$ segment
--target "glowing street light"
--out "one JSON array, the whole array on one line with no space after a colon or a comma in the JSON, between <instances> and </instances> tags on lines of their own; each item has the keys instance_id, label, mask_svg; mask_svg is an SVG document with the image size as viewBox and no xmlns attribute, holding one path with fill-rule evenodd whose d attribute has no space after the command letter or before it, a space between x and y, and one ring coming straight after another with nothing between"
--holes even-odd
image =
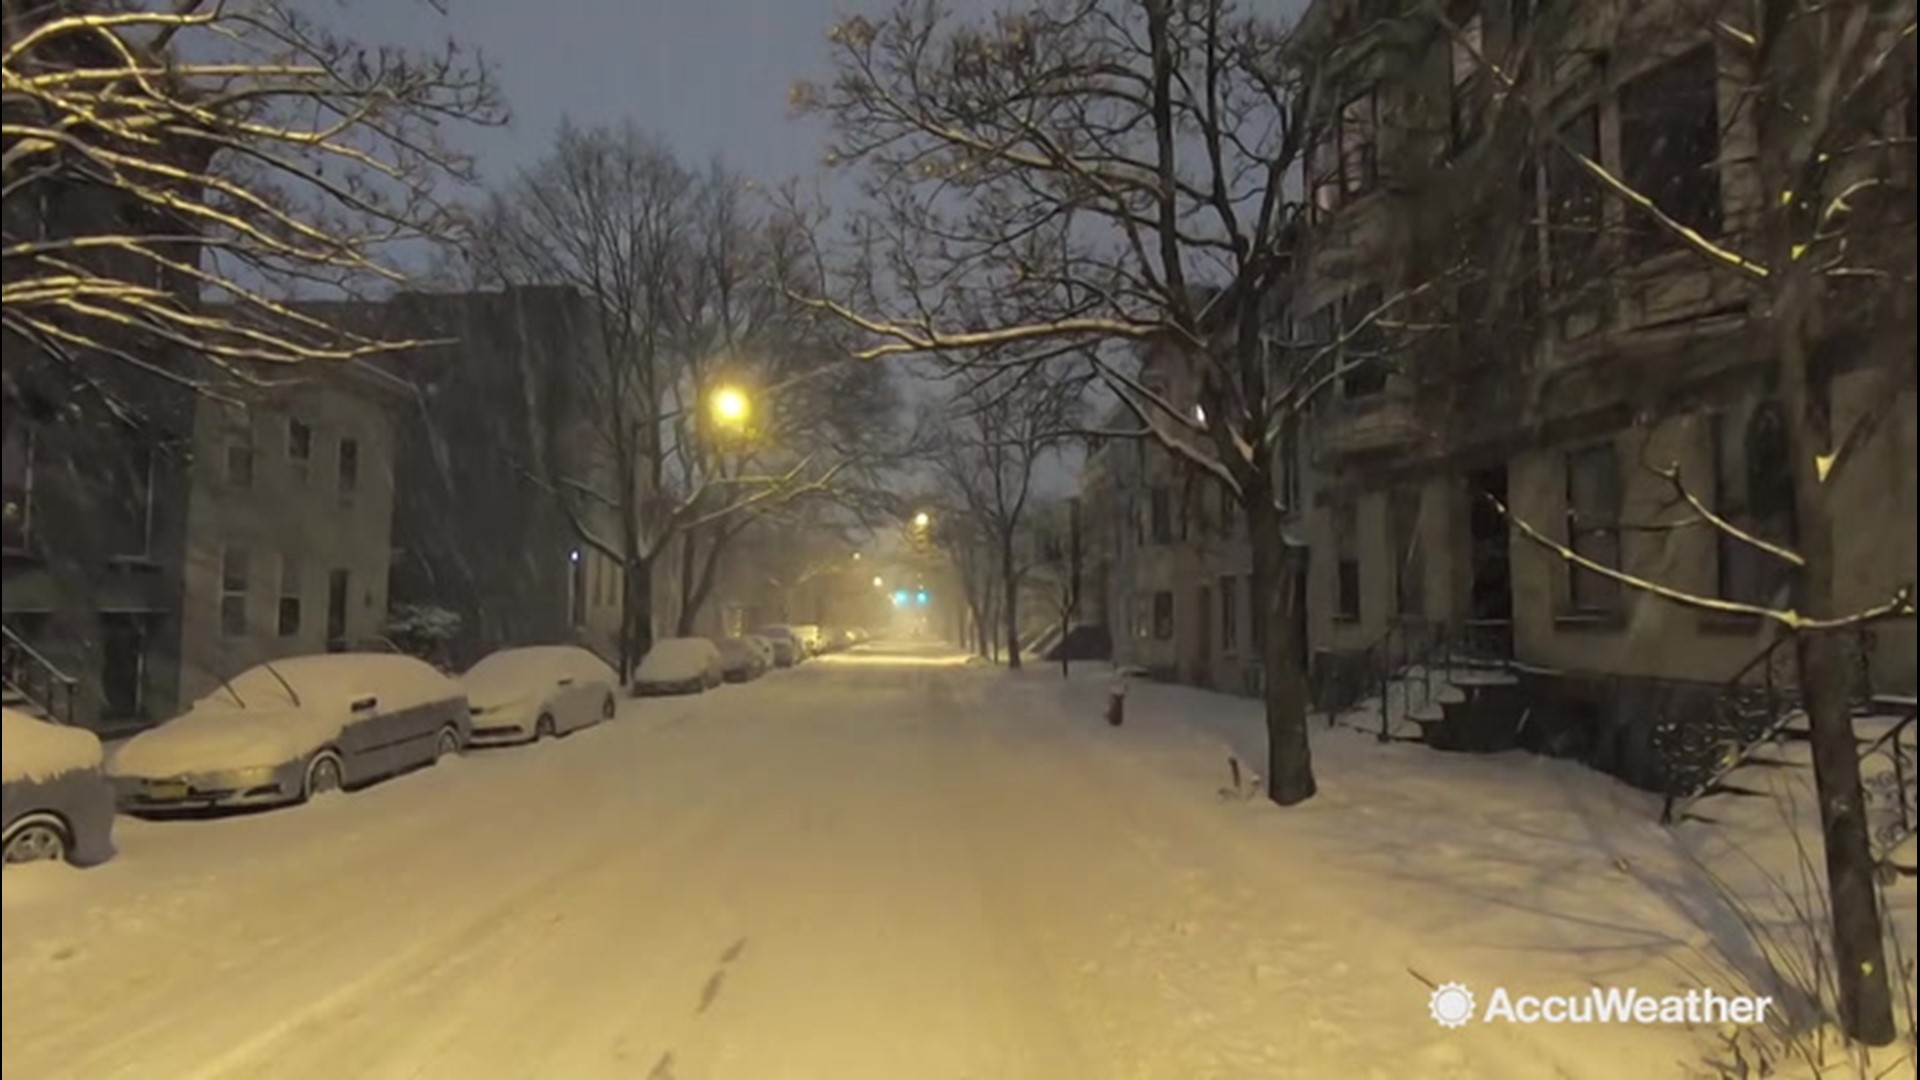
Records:
<instances>
[{"instance_id":1,"label":"glowing street light","mask_svg":"<svg viewBox=\"0 0 1920 1080\"><path fill-rule=\"evenodd\" d=\"M884 588L884 580L882 576L877 575L872 579L872 583L875 588Z\"/></svg>"},{"instance_id":2,"label":"glowing street light","mask_svg":"<svg viewBox=\"0 0 1920 1080\"><path fill-rule=\"evenodd\" d=\"M744 428L751 414L751 402L743 390L733 386L722 386L712 394L710 406L713 417L722 426L737 429Z\"/></svg>"},{"instance_id":3,"label":"glowing street light","mask_svg":"<svg viewBox=\"0 0 1920 1080\"><path fill-rule=\"evenodd\" d=\"M913 523L917 529L925 529L929 527L931 522L931 518L929 513L925 511L921 511L914 516Z\"/></svg>"}]
</instances>

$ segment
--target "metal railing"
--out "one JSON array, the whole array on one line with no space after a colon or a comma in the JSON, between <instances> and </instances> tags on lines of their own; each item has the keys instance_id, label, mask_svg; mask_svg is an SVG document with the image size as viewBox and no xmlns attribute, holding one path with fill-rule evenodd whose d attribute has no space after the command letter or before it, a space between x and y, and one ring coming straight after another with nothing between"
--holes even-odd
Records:
<instances>
[{"instance_id":1,"label":"metal railing","mask_svg":"<svg viewBox=\"0 0 1920 1080\"><path fill-rule=\"evenodd\" d=\"M0 672L7 688L14 691L56 723L73 724L78 680L65 672L37 651L11 628L0 624Z\"/></svg>"},{"instance_id":2,"label":"metal railing","mask_svg":"<svg viewBox=\"0 0 1920 1080\"><path fill-rule=\"evenodd\" d=\"M1497 645L1509 631L1506 623L1495 627L1476 625L1456 626L1445 622L1403 617L1395 620L1364 652L1362 685L1379 699L1378 741L1392 742L1397 720L1413 719L1415 687L1419 689L1423 704L1436 702L1438 688L1454 684L1462 670L1511 666Z\"/></svg>"}]
</instances>

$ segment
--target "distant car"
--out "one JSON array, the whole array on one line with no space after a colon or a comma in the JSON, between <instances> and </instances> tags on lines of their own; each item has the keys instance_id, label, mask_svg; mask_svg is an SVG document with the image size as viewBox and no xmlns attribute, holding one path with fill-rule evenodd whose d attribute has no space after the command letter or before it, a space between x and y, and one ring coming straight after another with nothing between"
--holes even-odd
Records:
<instances>
[{"instance_id":1,"label":"distant car","mask_svg":"<svg viewBox=\"0 0 1920 1080\"><path fill-rule=\"evenodd\" d=\"M704 638L668 638L656 642L639 665L634 681L634 692L639 695L656 695L698 693L719 686L724 680L724 664L720 650L711 640Z\"/></svg>"},{"instance_id":2,"label":"distant car","mask_svg":"<svg viewBox=\"0 0 1920 1080\"><path fill-rule=\"evenodd\" d=\"M770 657L746 638L721 638L712 640L721 653L723 676L727 682L747 682L764 675L771 665Z\"/></svg>"},{"instance_id":3,"label":"distant car","mask_svg":"<svg viewBox=\"0 0 1920 1080\"><path fill-rule=\"evenodd\" d=\"M288 658L256 665L195 702L186 713L128 741L111 756L107 770L115 785L121 808L130 812L277 805L301 802L327 791L358 786L462 751L470 735L467 697L459 684L418 659L389 653L343 653Z\"/></svg>"},{"instance_id":4,"label":"distant car","mask_svg":"<svg viewBox=\"0 0 1920 1080\"><path fill-rule=\"evenodd\" d=\"M826 643L826 637L821 627L817 624L795 624L792 629L808 656L820 655L824 650Z\"/></svg>"},{"instance_id":5,"label":"distant car","mask_svg":"<svg viewBox=\"0 0 1920 1080\"><path fill-rule=\"evenodd\" d=\"M6 865L43 861L63 861L82 866L104 862L114 854L111 835L115 810L113 789L102 772L102 746L91 732L54 723L12 708L0 708L0 842Z\"/></svg>"},{"instance_id":6,"label":"distant car","mask_svg":"<svg viewBox=\"0 0 1920 1080\"><path fill-rule=\"evenodd\" d=\"M767 641L773 649L776 667L792 667L804 659L806 654L804 646L791 627L784 625L768 625L757 630L754 635Z\"/></svg>"},{"instance_id":7,"label":"distant car","mask_svg":"<svg viewBox=\"0 0 1920 1080\"><path fill-rule=\"evenodd\" d=\"M586 649L566 644L501 649L482 659L459 678L468 696L473 745L500 745L525 742L568 733L612 718L616 710L619 679L612 667Z\"/></svg>"}]
</instances>

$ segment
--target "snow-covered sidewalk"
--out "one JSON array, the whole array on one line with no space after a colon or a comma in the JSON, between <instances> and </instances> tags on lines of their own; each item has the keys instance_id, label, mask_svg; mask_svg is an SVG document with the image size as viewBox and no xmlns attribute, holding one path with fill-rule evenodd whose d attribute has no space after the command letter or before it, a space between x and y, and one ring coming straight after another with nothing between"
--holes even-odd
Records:
<instances>
[{"instance_id":1,"label":"snow-covered sidewalk","mask_svg":"<svg viewBox=\"0 0 1920 1080\"><path fill-rule=\"evenodd\" d=\"M6 871L0 965L7 1077L366 1077L929 1080L1681 1077L1702 1052L1701 1035L1670 1027L1437 1027L1420 978L1540 993L1617 983L1652 991L1685 981L1672 961L1703 939L1691 906L1700 896L1647 799L1570 765L1519 757L1463 758L1331 732L1318 740L1323 796L1291 811L1220 796L1230 747L1259 760L1255 704L1174 687L1138 686L1121 730L1101 720L1105 680L1007 674L947 656L869 649L696 698L626 702L617 720L555 743L472 755L437 769L285 812L201 822L120 822L120 859L90 872L45 867Z\"/></svg>"}]
</instances>

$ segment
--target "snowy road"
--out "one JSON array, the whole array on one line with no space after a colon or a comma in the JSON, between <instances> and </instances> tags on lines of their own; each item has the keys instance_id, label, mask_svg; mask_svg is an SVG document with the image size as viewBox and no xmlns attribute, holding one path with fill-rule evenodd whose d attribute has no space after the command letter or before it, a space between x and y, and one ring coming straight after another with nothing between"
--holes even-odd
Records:
<instances>
[{"instance_id":1,"label":"snowy road","mask_svg":"<svg viewBox=\"0 0 1920 1080\"><path fill-rule=\"evenodd\" d=\"M1604 1076L1613 1068L1567 1066L1509 1031L1436 1029L1406 968L1412 945L1352 898L1403 887L1389 879L1249 847L1215 794L1172 785L1117 750L1095 714L1068 715L1062 685L959 664L954 656L883 654L835 658L699 698L628 702L616 722L536 747L473 754L439 768L293 810L213 821L119 824L120 858L92 872L45 866L5 873L3 1074L13 1078L646 1078L792 1077L843 1080Z\"/></svg>"}]
</instances>

